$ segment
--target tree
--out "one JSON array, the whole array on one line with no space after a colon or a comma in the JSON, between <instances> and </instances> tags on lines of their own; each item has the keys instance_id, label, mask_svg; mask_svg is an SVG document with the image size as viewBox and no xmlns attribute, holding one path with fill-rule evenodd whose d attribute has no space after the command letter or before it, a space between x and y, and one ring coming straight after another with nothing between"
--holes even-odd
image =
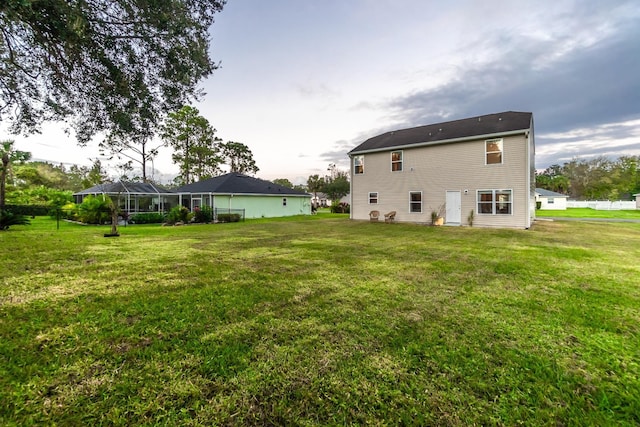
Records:
<instances>
[{"instance_id":1,"label":"tree","mask_svg":"<svg viewBox=\"0 0 640 427\"><path fill-rule=\"evenodd\" d=\"M223 160L230 168L230 172L235 172L245 174L247 173L252 174L256 174L259 170L253 158L253 155L249 148L243 143L228 141L229 142L220 144Z\"/></svg>"},{"instance_id":2,"label":"tree","mask_svg":"<svg viewBox=\"0 0 640 427\"><path fill-rule=\"evenodd\" d=\"M350 192L350 185L347 172L342 171L337 168L335 164L330 164L328 170L330 171L330 175L325 178L325 183L323 187L323 191L332 202L338 201Z\"/></svg>"},{"instance_id":3,"label":"tree","mask_svg":"<svg viewBox=\"0 0 640 427\"><path fill-rule=\"evenodd\" d=\"M70 167L69 174L70 187L69 189L73 191L79 191L105 182L108 178L107 172L103 169L101 161L98 159L94 159L91 167L74 165Z\"/></svg>"},{"instance_id":4,"label":"tree","mask_svg":"<svg viewBox=\"0 0 640 427\"><path fill-rule=\"evenodd\" d=\"M284 178L277 178L279 179L274 179L272 182L276 184L280 185L287 188L293 189L295 187L294 186L288 179Z\"/></svg>"},{"instance_id":5,"label":"tree","mask_svg":"<svg viewBox=\"0 0 640 427\"><path fill-rule=\"evenodd\" d=\"M125 161L122 165L126 170L134 171L134 163L138 164L142 173L141 180L148 183L147 172L147 164L152 161L158 155L158 151L162 144L150 146L151 143L150 136L139 135L133 134L127 135L112 133L103 141L99 143L99 147L101 155L108 156L108 160L115 158Z\"/></svg>"},{"instance_id":6,"label":"tree","mask_svg":"<svg viewBox=\"0 0 640 427\"><path fill-rule=\"evenodd\" d=\"M0 121L8 117L14 132L35 132L43 120L65 120L70 122L80 143L86 143L97 133L108 135L117 140L130 135L137 141L149 140L151 132L165 112L175 110L199 94L197 83L219 67L209 57L209 28L214 20L214 14L222 10L226 0L166 0L162 1L96 0L72 1L64 0L31 1L7 0L0 2Z\"/></svg>"},{"instance_id":7,"label":"tree","mask_svg":"<svg viewBox=\"0 0 640 427\"><path fill-rule=\"evenodd\" d=\"M220 170L219 166L222 161L217 144L222 139L215 137L216 130L212 128L207 119L200 115L196 108L189 106L183 106L180 110L170 113L161 129L161 135L166 144L170 145L174 150L172 157L174 163L178 165L180 170L180 182L185 185L195 181L209 178L217 174Z\"/></svg>"},{"instance_id":8,"label":"tree","mask_svg":"<svg viewBox=\"0 0 640 427\"><path fill-rule=\"evenodd\" d=\"M316 174L308 177L307 183L307 187L308 191L312 193L317 201L317 192L321 192L324 186L325 182L324 178L319 176L320 175Z\"/></svg>"},{"instance_id":9,"label":"tree","mask_svg":"<svg viewBox=\"0 0 640 427\"><path fill-rule=\"evenodd\" d=\"M1 161L0 172L0 215L2 215L5 207L5 201L6 181L11 171L12 164L17 164L29 160L32 155L28 152L19 151L13 148L14 141L8 140L0 142L0 157Z\"/></svg>"}]
</instances>

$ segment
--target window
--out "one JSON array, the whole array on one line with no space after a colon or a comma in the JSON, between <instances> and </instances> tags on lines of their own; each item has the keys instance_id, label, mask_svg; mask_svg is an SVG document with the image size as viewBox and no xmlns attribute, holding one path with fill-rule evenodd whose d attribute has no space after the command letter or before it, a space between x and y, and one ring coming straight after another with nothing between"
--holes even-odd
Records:
<instances>
[{"instance_id":1,"label":"window","mask_svg":"<svg viewBox=\"0 0 640 427\"><path fill-rule=\"evenodd\" d=\"M512 214L512 190L479 190L477 193L477 210L479 214L501 215L503 214L508 215Z\"/></svg>"},{"instance_id":2,"label":"window","mask_svg":"<svg viewBox=\"0 0 640 427\"><path fill-rule=\"evenodd\" d=\"M361 156L354 156L353 160L354 162L354 174L363 174L364 172L364 156L360 155Z\"/></svg>"},{"instance_id":3,"label":"window","mask_svg":"<svg viewBox=\"0 0 640 427\"><path fill-rule=\"evenodd\" d=\"M547 203L550 204L554 204L554 199L552 198L548 198Z\"/></svg>"},{"instance_id":4,"label":"window","mask_svg":"<svg viewBox=\"0 0 640 427\"><path fill-rule=\"evenodd\" d=\"M502 164L503 143L503 139L494 139L485 141L486 155L486 164Z\"/></svg>"},{"instance_id":5,"label":"window","mask_svg":"<svg viewBox=\"0 0 640 427\"><path fill-rule=\"evenodd\" d=\"M410 192L410 212L413 213L421 213L422 211L422 192L418 191L414 192Z\"/></svg>"},{"instance_id":6,"label":"window","mask_svg":"<svg viewBox=\"0 0 640 427\"><path fill-rule=\"evenodd\" d=\"M283 198L282 201L282 206L285 207L287 206L287 198Z\"/></svg>"},{"instance_id":7,"label":"window","mask_svg":"<svg viewBox=\"0 0 640 427\"><path fill-rule=\"evenodd\" d=\"M403 152L401 151L392 151L391 154L391 170L394 171L402 171L403 169Z\"/></svg>"},{"instance_id":8,"label":"window","mask_svg":"<svg viewBox=\"0 0 640 427\"><path fill-rule=\"evenodd\" d=\"M377 204L378 202L378 192L369 192L369 204Z\"/></svg>"}]
</instances>

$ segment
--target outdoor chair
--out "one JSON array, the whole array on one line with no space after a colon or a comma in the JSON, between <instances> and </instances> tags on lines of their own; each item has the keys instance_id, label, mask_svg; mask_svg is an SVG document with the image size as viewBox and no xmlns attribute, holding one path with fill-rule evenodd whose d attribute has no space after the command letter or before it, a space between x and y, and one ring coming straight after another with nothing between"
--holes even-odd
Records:
<instances>
[{"instance_id":1,"label":"outdoor chair","mask_svg":"<svg viewBox=\"0 0 640 427\"><path fill-rule=\"evenodd\" d=\"M393 223L395 220L396 211L392 211L384 215L385 219L385 223Z\"/></svg>"},{"instance_id":2,"label":"outdoor chair","mask_svg":"<svg viewBox=\"0 0 640 427\"><path fill-rule=\"evenodd\" d=\"M380 212L376 210L372 210L374 211L370 211L369 215L370 217L370 221L372 222L376 222L379 220Z\"/></svg>"}]
</instances>

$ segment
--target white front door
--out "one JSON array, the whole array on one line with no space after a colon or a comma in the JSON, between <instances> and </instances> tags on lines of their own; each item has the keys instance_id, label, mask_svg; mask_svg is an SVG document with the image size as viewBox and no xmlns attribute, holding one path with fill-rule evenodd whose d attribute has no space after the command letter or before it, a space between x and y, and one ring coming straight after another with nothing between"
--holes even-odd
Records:
<instances>
[{"instance_id":1,"label":"white front door","mask_svg":"<svg viewBox=\"0 0 640 427\"><path fill-rule=\"evenodd\" d=\"M447 224L461 224L461 191L446 191L446 216L445 220Z\"/></svg>"}]
</instances>

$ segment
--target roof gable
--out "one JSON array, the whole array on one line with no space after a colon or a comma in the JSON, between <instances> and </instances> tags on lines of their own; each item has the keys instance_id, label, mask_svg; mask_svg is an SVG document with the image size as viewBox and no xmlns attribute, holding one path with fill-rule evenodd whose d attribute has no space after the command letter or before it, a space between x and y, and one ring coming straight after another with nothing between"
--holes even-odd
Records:
<instances>
[{"instance_id":1,"label":"roof gable","mask_svg":"<svg viewBox=\"0 0 640 427\"><path fill-rule=\"evenodd\" d=\"M272 182L237 173L228 173L223 175L179 187L175 190L180 193L207 193L230 194L254 194L277 195L302 196L311 196L307 193L279 185Z\"/></svg>"},{"instance_id":2,"label":"roof gable","mask_svg":"<svg viewBox=\"0 0 640 427\"><path fill-rule=\"evenodd\" d=\"M349 154L372 151L377 151L420 144L433 144L475 137L496 135L510 132L525 131L532 127L532 112L504 112L463 119L392 131L370 138L349 152Z\"/></svg>"}]
</instances>

